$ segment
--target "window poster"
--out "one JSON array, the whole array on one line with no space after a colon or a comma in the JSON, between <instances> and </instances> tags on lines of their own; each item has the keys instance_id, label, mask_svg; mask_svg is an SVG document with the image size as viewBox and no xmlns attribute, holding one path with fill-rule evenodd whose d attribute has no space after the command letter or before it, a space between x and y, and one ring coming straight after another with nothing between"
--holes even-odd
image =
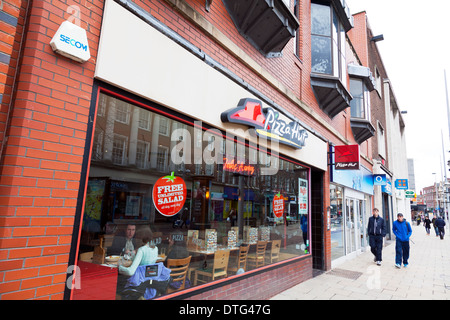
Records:
<instances>
[{"instance_id":1,"label":"window poster","mask_svg":"<svg viewBox=\"0 0 450 320\"><path fill-rule=\"evenodd\" d=\"M85 205L85 210L83 220L83 229L90 232L99 232L101 229L100 224L102 209L103 198L105 189L105 180L89 180L88 185L86 196Z\"/></svg>"},{"instance_id":2,"label":"window poster","mask_svg":"<svg viewBox=\"0 0 450 320\"><path fill-rule=\"evenodd\" d=\"M298 198L299 208L299 214L308 214L308 180L303 179L299 177L299 194Z\"/></svg>"},{"instance_id":3,"label":"window poster","mask_svg":"<svg viewBox=\"0 0 450 320\"><path fill-rule=\"evenodd\" d=\"M140 203L141 197L139 196L127 196L126 205L125 215L127 216L131 216L135 217L139 216L140 207Z\"/></svg>"}]
</instances>

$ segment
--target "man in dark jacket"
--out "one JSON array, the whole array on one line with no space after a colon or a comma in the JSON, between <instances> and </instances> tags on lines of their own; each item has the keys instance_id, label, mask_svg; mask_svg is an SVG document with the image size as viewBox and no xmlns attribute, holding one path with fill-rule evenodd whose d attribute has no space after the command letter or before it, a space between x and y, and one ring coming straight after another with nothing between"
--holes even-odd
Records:
<instances>
[{"instance_id":1,"label":"man in dark jacket","mask_svg":"<svg viewBox=\"0 0 450 320\"><path fill-rule=\"evenodd\" d=\"M442 217L440 215L435 222L435 225L438 229L439 235L442 241L444 238L445 232L445 228L444 228L446 224Z\"/></svg>"},{"instance_id":2,"label":"man in dark jacket","mask_svg":"<svg viewBox=\"0 0 450 320\"><path fill-rule=\"evenodd\" d=\"M374 255L374 260L379 266L381 265L382 257L383 239L386 234L386 227L385 222L383 218L379 216L379 210L376 208L374 208L372 217L369 218L367 231L369 236L369 244L371 248L371 251Z\"/></svg>"}]
</instances>

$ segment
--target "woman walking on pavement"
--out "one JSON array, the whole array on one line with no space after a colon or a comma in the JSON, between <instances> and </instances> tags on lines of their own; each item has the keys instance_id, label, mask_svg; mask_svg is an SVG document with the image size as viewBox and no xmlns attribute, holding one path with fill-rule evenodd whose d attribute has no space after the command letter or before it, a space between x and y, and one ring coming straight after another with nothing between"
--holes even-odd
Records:
<instances>
[{"instance_id":1,"label":"woman walking on pavement","mask_svg":"<svg viewBox=\"0 0 450 320\"><path fill-rule=\"evenodd\" d=\"M408 263L410 248L409 240L412 233L412 230L410 225L404 218L402 213L398 213L397 220L393 222L393 231L396 237L396 262L395 266L398 268L401 268L402 259L403 261L404 267L408 267Z\"/></svg>"},{"instance_id":2,"label":"woman walking on pavement","mask_svg":"<svg viewBox=\"0 0 450 320\"><path fill-rule=\"evenodd\" d=\"M432 221L433 227L435 231L436 235L437 238L439 235L438 227L436 225L436 219L437 221L436 215L433 215L433 217Z\"/></svg>"},{"instance_id":3,"label":"woman walking on pavement","mask_svg":"<svg viewBox=\"0 0 450 320\"><path fill-rule=\"evenodd\" d=\"M428 236L430 235L431 223L431 222L428 216L426 216L424 220L424 226Z\"/></svg>"}]
</instances>

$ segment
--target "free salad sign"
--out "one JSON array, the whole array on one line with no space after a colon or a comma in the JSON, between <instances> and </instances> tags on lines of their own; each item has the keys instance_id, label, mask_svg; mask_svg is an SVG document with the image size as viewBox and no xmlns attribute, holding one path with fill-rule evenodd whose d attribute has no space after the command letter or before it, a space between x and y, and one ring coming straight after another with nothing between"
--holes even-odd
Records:
<instances>
[{"instance_id":1,"label":"free salad sign","mask_svg":"<svg viewBox=\"0 0 450 320\"><path fill-rule=\"evenodd\" d=\"M186 185L183 179L179 177L174 176L174 172L172 172L171 175L162 177L157 180L153 188L153 202L157 210L163 215L167 217L173 216L180 212L184 205L186 200L187 192Z\"/></svg>"},{"instance_id":2,"label":"free salad sign","mask_svg":"<svg viewBox=\"0 0 450 320\"><path fill-rule=\"evenodd\" d=\"M284 212L284 197L279 193L275 195L273 199L273 211L274 215L278 218L282 217Z\"/></svg>"}]
</instances>

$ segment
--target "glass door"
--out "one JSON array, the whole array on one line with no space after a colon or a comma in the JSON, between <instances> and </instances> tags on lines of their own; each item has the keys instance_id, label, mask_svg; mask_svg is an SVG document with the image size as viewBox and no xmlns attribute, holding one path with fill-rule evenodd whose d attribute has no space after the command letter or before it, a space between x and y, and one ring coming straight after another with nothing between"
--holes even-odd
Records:
<instances>
[{"instance_id":1,"label":"glass door","mask_svg":"<svg viewBox=\"0 0 450 320\"><path fill-rule=\"evenodd\" d=\"M355 225L355 200L353 199L348 199L347 197L346 201L345 224L346 224L345 231L346 237L345 235L346 241L346 254L350 254L356 250L355 231L356 230Z\"/></svg>"},{"instance_id":2,"label":"glass door","mask_svg":"<svg viewBox=\"0 0 450 320\"><path fill-rule=\"evenodd\" d=\"M355 200L355 216L356 222L355 220L356 226L356 231L355 229L356 236L356 240L355 238L356 244L356 250L360 250L363 244L363 236L364 232L363 227L363 216L362 214L364 209L363 208L363 201L361 200Z\"/></svg>"}]
</instances>

